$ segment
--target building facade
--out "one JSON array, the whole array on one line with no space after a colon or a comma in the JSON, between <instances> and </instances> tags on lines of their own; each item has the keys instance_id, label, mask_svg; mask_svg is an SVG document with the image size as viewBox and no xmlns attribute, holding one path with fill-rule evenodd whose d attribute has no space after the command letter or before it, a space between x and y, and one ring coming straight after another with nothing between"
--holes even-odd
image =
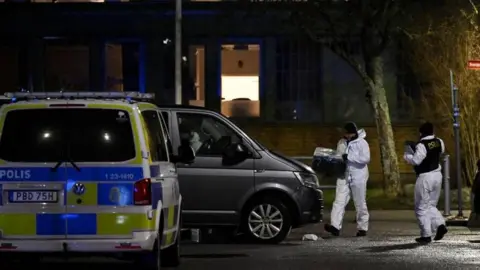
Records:
<instances>
[{"instance_id":1,"label":"building facade","mask_svg":"<svg viewBox=\"0 0 480 270\"><path fill-rule=\"evenodd\" d=\"M220 111L228 116L254 118L270 121L295 121L327 124L351 120L363 123L373 123L371 112L366 100L362 82L350 66L325 47L309 39L288 19L288 11L291 6L259 5L252 3L226 1L222 2L184 2L183 22L182 93L183 103L207 107ZM174 1L152 2L27 4L19 5L0 3L0 34L4 37L0 41L0 92L7 92L22 89L33 91L138 91L155 93L159 103L174 103ZM393 49L385 54L386 87L393 121L401 118L401 108L397 64Z\"/></svg>"}]
</instances>

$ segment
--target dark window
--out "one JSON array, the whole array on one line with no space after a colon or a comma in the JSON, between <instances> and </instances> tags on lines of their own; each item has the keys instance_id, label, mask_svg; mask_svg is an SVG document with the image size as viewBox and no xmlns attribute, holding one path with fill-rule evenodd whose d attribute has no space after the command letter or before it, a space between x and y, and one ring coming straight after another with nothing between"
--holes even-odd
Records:
<instances>
[{"instance_id":1,"label":"dark window","mask_svg":"<svg viewBox=\"0 0 480 270\"><path fill-rule=\"evenodd\" d=\"M158 111L143 111L142 115L145 121L148 134L147 133L148 143L149 149L152 161L168 161L168 152L166 148L166 138L162 129L161 120L157 112Z\"/></svg>"},{"instance_id":2,"label":"dark window","mask_svg":"<svg viewBox=\"0 0 480 270\"><path fill-rule=\"evenodd\" d=\"M8 112L5 120L0 141L0 158L14 162L56 162L70 159L75 162L118 162L133 159L136 155L134 138L129 115L127 111L111 109L30 109L28 110L16 110Z\"/></svg>"},{"instance_id":3,"label":"dark window","mask_svg":"<svg viewBox=\"0 0 480 270\"><path fill-rule=\"evenodd\" d=\"M198 156L218 156L222 154L226 146L232 143L237 143L241 141L240 137L235 132L235 131L219 119L208 115L202 114L181 113L177 113L179 128L179 133L182 140L187 140Z\"/></svg>"}]
</instances>

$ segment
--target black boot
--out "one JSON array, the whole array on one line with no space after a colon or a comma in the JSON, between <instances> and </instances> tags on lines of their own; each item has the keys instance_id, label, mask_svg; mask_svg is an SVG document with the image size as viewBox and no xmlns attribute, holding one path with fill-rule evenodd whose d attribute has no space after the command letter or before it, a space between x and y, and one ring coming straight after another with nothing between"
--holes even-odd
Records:
<instances>
[{"instance_id":1,"label":"black boot","mask_svg":"<svg viewBox=\"0 0 480 270\"><path fill-rule=\"evenodd\" d=\"M445 225L442 225L438 226L435 237L434 238L435 241L439 241L439 240L443 239L444 235L448 232L448 230Z\"/></svg>"},{"instance_id":2,"label":"black boot","mask_svg":"<svg viewBox=\"0 0 480 270\"><path fill-rule=\"evenodd\" d=\"M367 231L363 230L358 230L358 232L356 234L357 237L362 237L367 236Z\"/></svg>"},{"instance_id":3,"label":"black boot","mask_svg":"<svg viewBox=\"0 0 480 270\"><path fill-rule=\"evenodd\" d=\"M334 236L339 236L340 232L338 229L333 226L329 224L325 224L324 227L325 231L326 231L333 235Z\"/></svg>"},{"instance_id":4,"label":"black boot","mask_svg":"<svg viewBox=\"0 0 480 270\"><path fill-rule=\"evenodd\" d=\"M420 238L416 238L415 241L420 244L428 244L432 241L431 238L432 237L418 237Z\"/></svg>"}]
</instances>

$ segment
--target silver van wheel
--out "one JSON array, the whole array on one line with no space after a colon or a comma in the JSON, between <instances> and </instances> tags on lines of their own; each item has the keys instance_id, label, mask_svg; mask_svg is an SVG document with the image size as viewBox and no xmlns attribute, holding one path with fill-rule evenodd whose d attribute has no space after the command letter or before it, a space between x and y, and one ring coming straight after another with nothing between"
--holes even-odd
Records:
<instances>
[{"instance_id":1,"label":"silver van wheel","mask_svg":"<svg viewBox=\"0 0 480 270\"><path fill-rule=\"evenodd\" d=\"M283 216L280 210L275 206L271 204L264 203L256 206L252 210L249 214L248 221L248 226L251 233L256 237L263 240L271 239L275 237L282 231L284 220Z\"/></svg>"}]
</instances>

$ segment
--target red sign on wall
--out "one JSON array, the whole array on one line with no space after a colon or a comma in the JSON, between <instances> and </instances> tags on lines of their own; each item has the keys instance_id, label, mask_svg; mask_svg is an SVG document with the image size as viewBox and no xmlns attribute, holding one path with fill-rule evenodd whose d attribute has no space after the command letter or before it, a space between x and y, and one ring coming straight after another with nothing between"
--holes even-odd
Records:
<instances>
[{"instance_id":1,"label":"red sign on wall","mask_svg":"<svg viewBox=\"0 0 480 270\"><path fill-rule=\"evenodd\" d=\"M475 70L480 70L480 60L472 60L468 61L468 69Z\"/></svg>"}]
</instances>

